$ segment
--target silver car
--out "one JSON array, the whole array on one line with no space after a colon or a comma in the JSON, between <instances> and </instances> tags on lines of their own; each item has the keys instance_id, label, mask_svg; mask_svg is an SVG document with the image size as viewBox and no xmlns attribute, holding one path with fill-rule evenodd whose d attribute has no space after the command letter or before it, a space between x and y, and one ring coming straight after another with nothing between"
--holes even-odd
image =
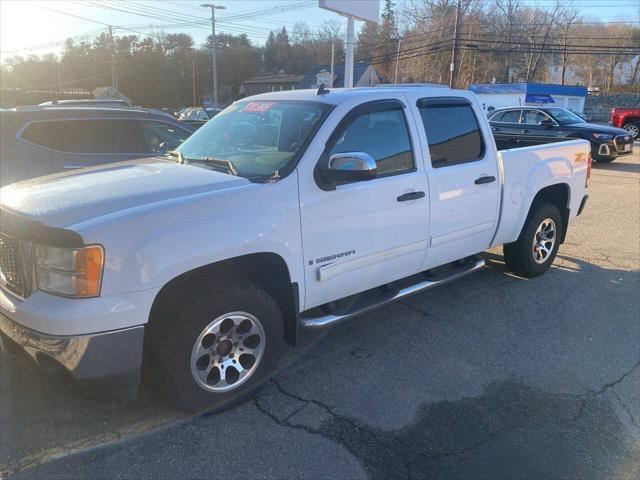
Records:
<instances>
[{"instance_id":1,"label":"silver car","mask_svg":"<svg viewBox=\"0 0 640 480\"><path fill-rule=\"evenodd\" d=\"M175 148L190 136L195 129L164 114L141 108L117 108L39 105L23 107L0 111L0 185L72 169L144 157L160 155Z\"/></svg>"}]
</instances>

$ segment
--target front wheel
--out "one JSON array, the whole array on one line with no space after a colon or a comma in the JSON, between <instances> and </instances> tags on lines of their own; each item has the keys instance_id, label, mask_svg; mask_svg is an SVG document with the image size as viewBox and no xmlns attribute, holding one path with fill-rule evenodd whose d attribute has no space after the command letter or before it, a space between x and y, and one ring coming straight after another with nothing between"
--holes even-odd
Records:
<instances>
[{"instance_id":1,"label":"front wheel","mask_svg":"<svg viewBox=\"0 0 640 480\"><path fill-rule=\"evenodd\" d=\"M640 122L629 122L622 127L626 130L632 135L634 140L638 140L640 137Z\"/></svg>"},{"instance_id":2,"label":"front wheel","mask_svg":"<svg viewBox=\"0 0 640 480\"><path fill-rule=\"evenodd\" d=\"M555 259L563 233L564 229L560 212L556 206L548 202L538 201L533 204L519 237L515 242L504 245L503 249L505 262L509 269L519 275L526 277L535 277L546 272Z\"/></svg>"},{"instance_id":3,"label":"front wheel","mask_svg":"<svg viewBox=\"0 0 640 480\"><path fill-rule=\"evenodd\" d=\"M161 392L177 407L189 411L217 409L234 405L249 397L274 371L278 360L285 348L283 319L277 303L268 293L251 283L204 282L166 292L155 304L146 334L144 372Z\"/></svg>"}]
</instances>

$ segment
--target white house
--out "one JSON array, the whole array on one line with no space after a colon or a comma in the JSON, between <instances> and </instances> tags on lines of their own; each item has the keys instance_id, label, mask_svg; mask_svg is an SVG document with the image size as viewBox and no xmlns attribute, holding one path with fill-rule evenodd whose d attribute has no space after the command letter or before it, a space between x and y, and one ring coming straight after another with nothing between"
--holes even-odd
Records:
<instances>
[{"instance_id":1,"label":"white house","mask_svg":"<svg viewBox=\"0 0 640 480\"><path fill-rule=\"evenodd\" d=\"M515 106L557 106L566 108L578 113L583 113L585 99L588 94L587 88L583 86L573 86L550 84L526 83L509 83L507 84L482 84L472 85L468 88L477 95L483 106L484 110L492 110L496 108Z\"/></svg>"}]
</instances>

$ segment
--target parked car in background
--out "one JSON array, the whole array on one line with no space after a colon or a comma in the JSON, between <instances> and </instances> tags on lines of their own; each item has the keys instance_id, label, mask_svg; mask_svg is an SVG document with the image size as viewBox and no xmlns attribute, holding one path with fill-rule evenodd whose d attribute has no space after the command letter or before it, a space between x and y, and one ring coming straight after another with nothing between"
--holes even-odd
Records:
<instances>
[{"instance_id":1,"label":"parked car in background","mask_svg":"<svg viewBox=\"0 0 640 480\"><path fill-rule=\"evenodd\" d=\"M619 156L631 154L633 150L633 137L629 132L623 129L604 125L599 125L587 122L580 116L567 109L556 107L512 107L497 109L488 117L496 143L499 149L507 149L556 142L576 138L588 140L591 144L593 158L600 162L611 162Z\"/></svg>"},{"instance_id":2,"label":"parked car in background","mask_svg":"<svg viewBox=\"0 0 640 480\"><path fill-rule=\"evenodd\" d=\"M122 99L106 99L102 100L98 99L80 99L78 100L54 100L38 104L41 106L86 106L109 107L129 107L133 106L127 101Z\"/></svg>"},{"instance_id":3,"label":"parked car in background","mask_svg":"<svg viewBox=\"0 0 640 480\"><path fill-rule=\"evenodd\" d=\"M0 185L6 185L10 183L66 170L161 154L175 148L191 135L195 128L182 123L163 113L157 113L141 108L112 108L40 105L23 107L0 111Z\"/></svg>"},{"instance_id":4,"label":"parked car in background","mask_svg":"<svg viewBox=\"0 0 640 480\"><path fill-rule=\"evenodd\" d=\"M617 107L612 110L610 124L615 127L623 128L629 132L633 136L634 140L640 139L640 108L621 108Z\"/></svg>"},{"instance_id":5,"label":"parked car in background","mask_svg":"<svg viewBox=\"0 0 640 480\"><path fill-rule=\"evenodd\" d=\"M188 107L183 110L178 118L179 121L192 125L196 128L198 128L205 124L205 123L219 113L222 109L217 109L206 107Z\"/></svg>"}]
</instances>

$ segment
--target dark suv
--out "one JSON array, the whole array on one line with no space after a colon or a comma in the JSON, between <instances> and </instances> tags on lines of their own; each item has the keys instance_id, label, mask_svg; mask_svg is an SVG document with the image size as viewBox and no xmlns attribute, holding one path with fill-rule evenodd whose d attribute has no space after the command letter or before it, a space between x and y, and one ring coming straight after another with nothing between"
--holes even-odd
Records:
<instances>
[{"instance_id":1,"label":"dark suv","mask_svg":"<svg viewBox=\"0 0 640 480\"><path fill-rule=\"evenodd\" d=\"M631 154L633 150L633 136L624 129L590 123L569 110L558 107L513 107L494 110L489 115L489 120L498 149L506 149L569 140L573 138L580 138L590 141L593 158L600 162L610 162L619 156Z\"/></svg>"},{"instance_id":2,"label":"dark suv","mask_svg":"<svg viewBox=\"0 0 640 480\"><path fill-rule=\"evenodd\" d=\"M179 122L167 115L140 108L117 108L49 106L20 107L0 112L0 185L72 169L161 154L175 148L191 135L195 128Z\"/></svg>"}]
</instances>

